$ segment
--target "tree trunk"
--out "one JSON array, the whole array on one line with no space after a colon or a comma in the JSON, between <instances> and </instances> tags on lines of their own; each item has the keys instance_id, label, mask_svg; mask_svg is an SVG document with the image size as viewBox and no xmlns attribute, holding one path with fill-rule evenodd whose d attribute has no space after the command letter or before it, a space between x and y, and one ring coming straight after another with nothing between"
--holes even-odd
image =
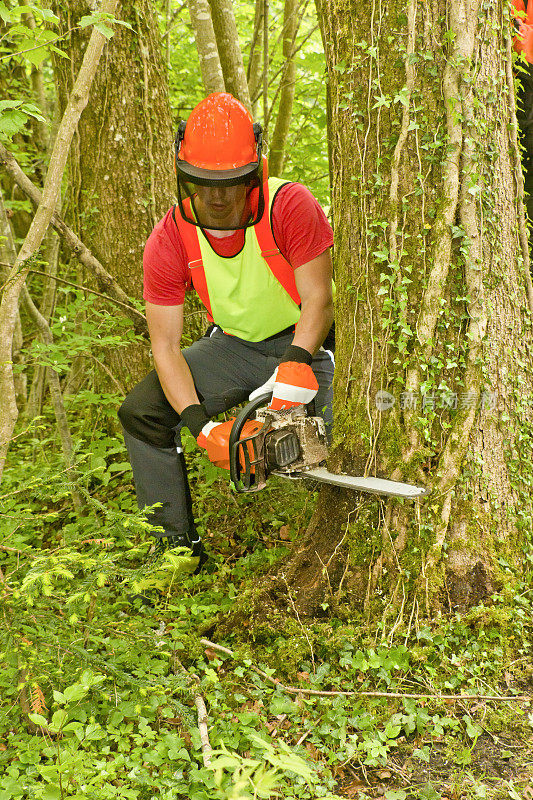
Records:
<instances>
[{"instance_id":1,"label":"tree trunk","mask_svg":"<svg viewBox=\"0 0 533 800\"><path fill-rule=\"evenodd\" d=\"M291 121L297 71L294 56L295 42L300 21L299 12L299 0L285 0L284 9L283 44L282 48L284 63L280 84L280 97L276 122L272 135L269 153L269 175L278 176L282 174L285 157L285 149Z\"/></svg>"},{"instance_id":2,"label":"tree trunk","mask_svg":"<svg viewBox=\"0 0 533 800\"><path fill-rule=\"evenodd\" d=\"M257 116L258 101L261 94L262 70L262 50L263 22L263 0L255 0L254 27L248 55L247 75L247 79L252 106L252 115L255 120Z\"/></svg>"},{"instance_id":3,"label":"tree trunk","mask_svg":"<svg viewBox=\"0 0 533 800\"><path fill-rule=\"evenodd\" d=\"M211 15L210 6L208 0L187 0L188 8L192 26L193 26L203 82L206 94L225 91L224 81Z\"/></svg>"},{"instance_id":4,"label":"tree trunk","mask_svg":"<svg viewBox=\"0 0 533 800\"><path fill-rule=\"evenodd\" d=\"M517 186L516 137L509 100L509 19L502 5L469 0L393 1L383 7L346 0L316 0L325 37L331 103L330 138L332 150L336 277L337 359L335 383L335 434L329 469L423 483L432 489L430 497L420 501L381 500L324 489L305 541L290 562L286 575L301 613L319 613L321 604L347 599L383 621L383 630L396 631L419 608L427 613L463 609L487 599L504 581L501 560L520 570L526 536L531 534L531 354L532 336L520 231L524 211Z\"/></svg>"},{"instance_id":5,"label":"tree trunk","mask_svg":"<svg viewBox=\"0 0 533 800\"><path fill-rule=\"evenodd\" d=\"M149 0L128 0L121 6L121 19L131 25L133 31L118 25L106 51L106 57L92 89L87 111L80 123L76 145L70 160L69 206L72 211L72 227L97 260L111 273L129 297L142 298L142 257L145 242L154 225L172 203L174 184L172 168L172 131L167 78L157 23ZM141 378L149 368L149 348L147 344L133 346L110 353L108 365L120 382L128 387ZM83 48L84 31L72 33L70 52L71 62L59 58L55 66L60 99L64 99L71 83L70 63L77 64ZM72 0L56 10L66 25L90 12L85 0ZM86 283L84 274L78 276L78 283Z\"/></svg>"},{"instance_id":6,"label":"tree trunk","mask_svg":"<svg viewBox=\"0 0 533 800\"><path fill-rule=\"evenodd\" d=\"M251 111L251 104L250 97L235 18L232 0L209 0L211 8L212 19L226 90L243 103Z\"/></svg>"},{"instance_id":7,"label":"tree trunk","mask_svg":"<svg viewBox=\"0 0 533 800\"><path fill-rule=\"evenodd\" d=\"M16 249L13 234L7 212L4 204L3 195L0 186L0 273L3 282L16 260ZM24 363L23 334L20 314L17 313L13 335L12 354L13 364L20 368ZM18 407L25 405L27 397L27 377L24 370L14 375L15 398Z\"/></svg>"},{"instance_id":8,"label":"tree trunk","mask_svg":"<svg viewBox=\"0 0 533 800\"><path fill-rule=\"evenodd\" d=\"M0 308L0 393L3 399L3 405L0 417L0 481L2 476L5 460L18 415L14 388L12 364L12 345L18 311L18 302L29 268L30 260L40 247L55 209L60 192L62 179L73 136L89 97L89 91L106 41L103 35L93 28L80 68L61 121L51 156L40 203L18 255L5 283ZM113 15L116 5L116 0L103 0L101 11Z\"/></svg>"}]
</instances>

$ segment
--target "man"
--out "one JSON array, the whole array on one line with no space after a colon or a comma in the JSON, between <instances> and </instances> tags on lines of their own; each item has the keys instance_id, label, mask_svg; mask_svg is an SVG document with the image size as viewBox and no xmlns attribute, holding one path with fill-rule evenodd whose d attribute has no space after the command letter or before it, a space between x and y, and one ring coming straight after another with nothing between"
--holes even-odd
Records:
<instances>
[{"instance_id":1,"label":"man","mask_svg":"<svg viewBox=\"0 0 533 800\"><path fill-rule=\"evenodd\" d=\"M150 521L164 532L154 532L162 547L189 546L200 568L206 556L196 530L179 431L185 425L216 464L221 443L227 449L229 428L211 419L247 399L251 393L272 391L272 409L314 402L328 425L331 421L332 354L322 347L333 321L331 246L333 242L331 227L318 203L304 186L268 178L266 160L261 154L261 126L254 124L246 108L228 93L214 93L202 101L179 128L175 144L178 202L155 227L146 244L144 259L144 295L155 369L130 392L119 412L132 467L140 507L160 502L161 506L150 514ZM208 333L190 347L181 350L184 293L192 285L198 293L213 324Z\"/></svg>"}]
</instances>

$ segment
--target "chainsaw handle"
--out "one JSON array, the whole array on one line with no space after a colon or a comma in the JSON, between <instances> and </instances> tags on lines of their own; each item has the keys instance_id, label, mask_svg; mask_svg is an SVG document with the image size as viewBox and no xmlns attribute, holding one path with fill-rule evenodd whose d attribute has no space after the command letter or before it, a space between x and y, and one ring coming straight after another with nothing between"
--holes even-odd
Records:
<instances>
[{"instance_id":1,"label":"chainsaw handle","mask_svg":"<svg viewBox=\"0 0 533 800\"><path fill-rule=\"evenodd\" d=\"M256 410L267 403L271 400L272 393L268 392L257 397L246 405L237 415L232 426L229 439L230 471L230 477L238 491L241 473L241 467L236 445L239 442L242 430L246 422L254 416Z\"/></svg>"}]
</instances>

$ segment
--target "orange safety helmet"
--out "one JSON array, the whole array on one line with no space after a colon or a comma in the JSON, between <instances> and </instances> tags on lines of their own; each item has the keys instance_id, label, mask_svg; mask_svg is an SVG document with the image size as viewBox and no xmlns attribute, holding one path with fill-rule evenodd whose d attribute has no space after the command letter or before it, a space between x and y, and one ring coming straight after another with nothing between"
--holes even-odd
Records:
<instances>
[{"instance_id":1,"label":"orange safety helmet","mask_svg":"<svg viewBox=\"0 0 533 800\"><path fill-rule=\"evenodd\" d=\"M196 184L210 186L228 186L248 182L250 178L257 174L261 163L262 141L262 129L260 124L254 123L246 107L229 93L218 92L210 95L199 103L192 111L187 122L182 121L179 126L175 141L175 161L177 174L181 174L185 180L191 180Z\"/></svg>"}]
</instances>

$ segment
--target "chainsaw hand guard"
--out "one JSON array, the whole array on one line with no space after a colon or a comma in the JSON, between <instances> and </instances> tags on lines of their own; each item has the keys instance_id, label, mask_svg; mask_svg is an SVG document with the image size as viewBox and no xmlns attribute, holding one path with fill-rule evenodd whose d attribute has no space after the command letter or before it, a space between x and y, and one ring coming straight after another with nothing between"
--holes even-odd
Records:
<instances>
[{"instance_id":1,"label":"chainsaw hand guard","mask_svg":"<svg viewBox=\"0 0 533 800\"><path fill-rule=\"evenodd\" d=\"M241 438L241 434L246 424L256 413L261 406L265 406L272 399L269 391L257 397L245 407L235 419L230 436L230 474L237 492L256 492L265 487L268 475L272 473L289 476L293 473L304 471L325 462L327 457L326 436L322 419L315 417L308 417L304 405L280 411L263 409L257 413L256 423L261 426L254 434Z\"/></svg>"},{"instance_id":2,"label":"chainsaw hand guard","mask_svg":"<svg viewBox=\"0 0 533 800\"><path fill-rule=\"evenodd\" d=\"M264 458L264 439L269 426L265 424L256 434L240 439L242 430L246 422L253 417L257 409L269 402L271 394L263 394L248 403L236 417L233 424L229 440L230 466L230 475L237 492L257 492L266 485L266 474ZM252 450L254 457L250 458L250 449Z\"/></svg>"}]
</instances>

